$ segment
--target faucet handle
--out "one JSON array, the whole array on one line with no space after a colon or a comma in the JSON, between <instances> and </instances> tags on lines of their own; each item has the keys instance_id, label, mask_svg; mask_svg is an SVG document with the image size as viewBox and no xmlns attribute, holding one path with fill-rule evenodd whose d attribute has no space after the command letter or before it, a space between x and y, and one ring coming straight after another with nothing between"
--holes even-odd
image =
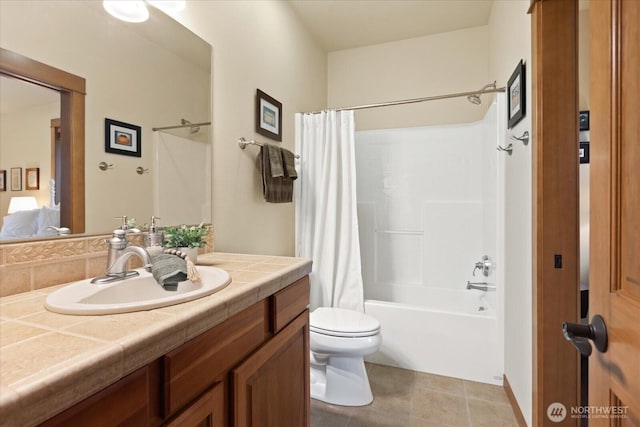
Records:
<instances>
[{"instance_id":1,"label":"faucet handle","mask_svg":"<svg viewBox=\"0 0 640 427\"><path fill-rule=\"evenodd\" d=\"M475 263L475 266L472 272L472 275L475 277L476 270L483 270L483 265L482 261L479 261Z\"/></svg>"},{"instance_id":2,"label":"faucet handle","mask_svg":"<svg viewBox=\"0 0 640 427\"><path fill-rule=\"evenodd\" d=\"M486 278L487 276L488 278L492 264L491 260L488 255L484 255L480 261L476 262L472 274L475 278L475 274L476 270L480 270Z\"/></svg>"}]
</instances>

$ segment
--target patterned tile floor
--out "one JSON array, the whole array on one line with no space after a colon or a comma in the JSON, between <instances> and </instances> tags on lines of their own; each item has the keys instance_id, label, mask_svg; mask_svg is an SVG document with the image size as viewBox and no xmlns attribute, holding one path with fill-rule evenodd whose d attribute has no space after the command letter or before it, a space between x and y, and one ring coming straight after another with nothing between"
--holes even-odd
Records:
<instances>
[{"instance_id":1,"label":"patterned tile floor","mask_svg":"<svg viewBox=\"0 0 640 427\"><path fill-rule=\"evenodd\" d=\"M518 425L510 404L502 387L374 364L367 363L367 370L375 400L368 406L355 408L327 404L312 399L311 423L312 427L474 427L517 427Z\"/></svg>"}]
</instances>

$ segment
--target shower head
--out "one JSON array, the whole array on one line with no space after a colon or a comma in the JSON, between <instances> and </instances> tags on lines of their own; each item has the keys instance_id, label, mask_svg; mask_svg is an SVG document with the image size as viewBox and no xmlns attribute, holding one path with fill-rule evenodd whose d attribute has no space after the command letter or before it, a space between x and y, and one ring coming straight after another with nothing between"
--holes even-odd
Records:
<instances>
[{"instance_id":1,"label":"shower head","mask_svg":"<svg viewBox=\"0 0 640 427\"><path fill-rule=\"evenodd\" d=\"M191 126L189 129L190 134L194 134L198 132L200 129L200 127L198 126ZM184 125L191 125L191 122L183 118L181 120L181 124Z\"/></svg>"},{"instance_id":2,"label":"shower head","mask_svg":"<svg viewBox=\"0 0 640 427\"><path fill-rule=\"evenodd\" d=\"M481 104L481 100L479 96L479 94L475 94L467 96L468 101L475 105L479 105ZM478 92L482 92L486 90L487 89L496 89L496 81L492 82L494 83L490 83L483 86Z\"/></svg>"},{"instance_id":3,"label":"shower head","mask_svg":"<svg viewBox=\"0 0 640 427\"><path fill-rule=\"evenodd\" d=\"M475 95L471 95L467 96L468 101L475 105L479 105L481 104L481 100L479 96L474 94Z\"/></svg>"}]
</instances>

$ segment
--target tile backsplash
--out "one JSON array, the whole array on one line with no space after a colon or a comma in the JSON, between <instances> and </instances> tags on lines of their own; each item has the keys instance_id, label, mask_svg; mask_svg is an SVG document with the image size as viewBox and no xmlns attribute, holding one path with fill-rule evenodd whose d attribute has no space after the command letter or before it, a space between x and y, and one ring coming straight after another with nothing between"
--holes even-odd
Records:
<instances>
[{"instance_id":1,"label":"tile backsplash","mask_svg":"<svg viewBox=\"0 0 640 427\"><path fill-rule=\"evenodd\" d=\"M82 237L60 238L33 242L7 243L0 244L0 297L21 293L92 277L103 275L106 267L107 248L104 240L111 235L95 235ZM213 252L213 239L211 226L209 228L205 247L200 249L200 253ZM137 245L142 244L142 234L134 234L129 236L130 244ZM137 258L131 257L131 268L138 268L141 264Z\"/></svg>"}]
</instances>

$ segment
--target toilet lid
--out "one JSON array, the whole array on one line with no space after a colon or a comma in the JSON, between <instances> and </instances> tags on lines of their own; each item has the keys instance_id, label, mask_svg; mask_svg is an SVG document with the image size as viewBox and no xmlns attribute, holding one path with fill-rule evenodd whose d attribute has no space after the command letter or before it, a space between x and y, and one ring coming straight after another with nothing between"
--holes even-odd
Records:
<instances>
[{"instance_id":1,"label":"toilet lid","mask_svg":"<svg viewBox=\"0 0 640 427\"><path fill-rule=\"evenodd\" d=\"M379 332L380 324L378 320L370 316L360 312L338 308L320 307L313 311L310 315L310 330L321 334L342 337L363 337L375 335Z\"/></svg>"}]
</instances>

